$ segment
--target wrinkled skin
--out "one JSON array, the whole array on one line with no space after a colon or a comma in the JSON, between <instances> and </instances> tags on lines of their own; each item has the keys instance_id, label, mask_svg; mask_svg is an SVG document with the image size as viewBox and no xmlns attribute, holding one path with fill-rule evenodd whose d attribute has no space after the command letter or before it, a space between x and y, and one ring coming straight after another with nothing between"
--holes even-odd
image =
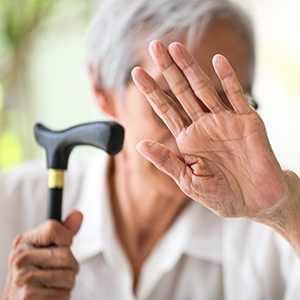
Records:
<instances>
[{"instance_id":1,"label":"wrinkled skin","mask_svg":"<svg viewBox=\"0 0 300 300\"><path fill-rule=\"evenodd\" d=\"M174 94L190 117L190 121L184 116L170 98L164 94L155 81L142 68L135 68L132 73L136 85L146 97L156 112L166 124L175 138L185 162L179 160L167 147L153 141L143 141L138 144L138 149L143 155L160 169L172 177L185 194L222 217L243 217L253 219L269 225L278 231L298 249L297 242L291 236L299 226L297 213L299 205L299 188L294 186L299 184L299 178L291 172L282 171L271 148L263 122L259 116L249 105L246 101L240 84L233 70L227 60L222 55L216 55L213 60L214 67L233 109L228 109L222 102L215 91L214 86L181 43L172 43L167 49L161 41L153 41L150 45L149 50L153 60L162 72ZM291 192L295 199L291 199Z\"/></svg>"},{"instance_id":2,"label":"wrinkled skin","mask_svg":"<svg viewBox=\"0 0 300 300\"><path fill-rule=\"evenodd\" d=\"M19 299L26 300L28 299L33 300L62 300L69 299L71 290L75 282L75 276L79 269L78 264L69 248L72 243L72 239L79 229L82 221L82 214L76 211L71 214L63 224L53 220L49 220L35 228L25 232L16 237L10 257L9 262L9 271L5 287L0 299L3 300L15 300ZM53 244L57 246L50 246Z\"/></svg>"}]
</instances>

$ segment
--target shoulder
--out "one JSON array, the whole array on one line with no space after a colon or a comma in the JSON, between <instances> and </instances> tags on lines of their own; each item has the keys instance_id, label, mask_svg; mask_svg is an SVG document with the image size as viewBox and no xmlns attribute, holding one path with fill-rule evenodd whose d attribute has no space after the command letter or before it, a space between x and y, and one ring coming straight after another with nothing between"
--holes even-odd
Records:
<instances>
[{"instance_id":1,"label":"shoulder","mask_svg":"<svg viewBox=\"0 0 300 300\"><path fill-rule=\"evenodd\" d=\"M8 197L11 201L15 197L23 198L21 197L25 195L27 196L30 195L33 199L35 195L46 192L47 190L48 171L44 159L38 159L26 162L10 172L0 173L0 202L5 201ZM79 182L82 178L87 170L87 166L89 165L92 158L78 158L73 160L65 174L65 178L67 185L73 185L73 182Z\"/></svg>"},{"instance_id":2,"label":"shoulder","mask_svg":"<svg viewBox=\"0 0 300 300\"><path fill-rule=\"evenodd\" d=\"M47 172L45 164L42 160L32 160L34 161L29 161L23 164L14 170L10 171L11 172L0 173L0 181L1 199L6 196L8 196L17 191L21 188L26 184L33 184L47 180Z\"/></svg>"},{"instance_id":3,"label":"shoulder","mask_svg":"<svg viewBox=\"0 0 300 300\"><path fill-rule=\"evenodd\" d=\"M44 159L30 161L25 163L13 171L0 174L0 225L2 228L4 220L11 222L13 227L20 227L20 230L31 228L41 221L45 220L48 201L48 189L47 185L48 177L48 173ZM69 199L73 200L80 191L82 179L87 171L88 166L93 158L78 158L73 159L65 176L66 188L69 191L64 198L65 202L70 202Z\"/></svg>"}]
</instances>

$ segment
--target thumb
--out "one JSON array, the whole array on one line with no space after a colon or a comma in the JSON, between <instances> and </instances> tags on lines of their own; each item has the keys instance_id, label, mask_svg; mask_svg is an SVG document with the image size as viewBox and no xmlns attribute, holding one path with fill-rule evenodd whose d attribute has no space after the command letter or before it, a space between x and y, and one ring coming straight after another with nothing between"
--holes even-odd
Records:
<instances>
[{"instance_id":1,"label":"thumb","mask_svg":"<svg viewBox=\"0 0 300 300\"><path fill-rule=\"evenodd\" d=\"M137 143L137 150L147 159L152 163L159 169L174 179L178 179L179 175L184 173L183 170L187 167L184 163L174 155L170 149L163 145L153 141L149 140L145 140Z\"/></svg>"},{"instance_id":2,"label":"thumb","mask_svg":"<svg viewBox=\"0 0 300 300\"><path fill-rule=\"evenodd\" d=\"M82 213L78 211L73 211L67 218L63 224L72 234L72 236L76 235L80 228L82 223L83 217Z\"/></svg>"}]
</instances>

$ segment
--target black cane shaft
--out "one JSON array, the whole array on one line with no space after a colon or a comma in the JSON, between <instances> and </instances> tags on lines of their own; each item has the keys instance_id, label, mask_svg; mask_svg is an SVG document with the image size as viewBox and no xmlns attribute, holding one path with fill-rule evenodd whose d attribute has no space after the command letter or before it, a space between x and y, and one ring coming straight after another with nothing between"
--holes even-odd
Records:
<instances>
[{"instance_id":1,"label":"black cane shaft","mask_svg":"<svg viewBox=\"0 0 300 300\"><path fill-rule=\"evenodd\" d=\"M53 188L55 189L50 188L49 191L49 198L48 215L48 219L53 219L58 221L61 222L62 206L62 199L63 189L61 188Z\"/></svg>"},{"instance_id":2,"label":"black cane shaft","mask_svg":"<svg viewBox=\"0 0 300 300\"><path fill-rule=\"evenodd\" d=\"M48 178L49 197L48 214L48 219L53 219L61 222L62 206L63 187L64 185L64 170L58 169L49 169Z\"/></svg>"}]
</instances>

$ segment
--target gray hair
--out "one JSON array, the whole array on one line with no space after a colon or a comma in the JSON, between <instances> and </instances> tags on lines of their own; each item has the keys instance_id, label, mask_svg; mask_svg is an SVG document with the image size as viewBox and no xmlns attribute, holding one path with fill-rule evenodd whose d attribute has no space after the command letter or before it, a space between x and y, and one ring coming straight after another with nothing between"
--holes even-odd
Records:
<instances>
[{"instance_id":1,"label":"gray hair","mask_svg":"<svg viewBox=\"0 0 300 300\"><path fill-rule=\"evenodd\" d=\"M213 20L220 19L228 20L236 24L242 31L248 44L250 54L252 57L252 66L254 70L254 35L250 19L241 9L226 0L108 0L102 5L100 10L91 23L87 32L87 62L94 72L96 83L99 88L113 90L117 91L120 96L123 96L130 74L131 69L139 63L142 57L142 50L146 48L151 40L158 39L167 42L171 42L179 36L184 34L186 38L186 45L191 51L195 41L199 39ZM249 81L253 81L253 70L251 70L252 75Z\"/></svg>"}]
</instances>

